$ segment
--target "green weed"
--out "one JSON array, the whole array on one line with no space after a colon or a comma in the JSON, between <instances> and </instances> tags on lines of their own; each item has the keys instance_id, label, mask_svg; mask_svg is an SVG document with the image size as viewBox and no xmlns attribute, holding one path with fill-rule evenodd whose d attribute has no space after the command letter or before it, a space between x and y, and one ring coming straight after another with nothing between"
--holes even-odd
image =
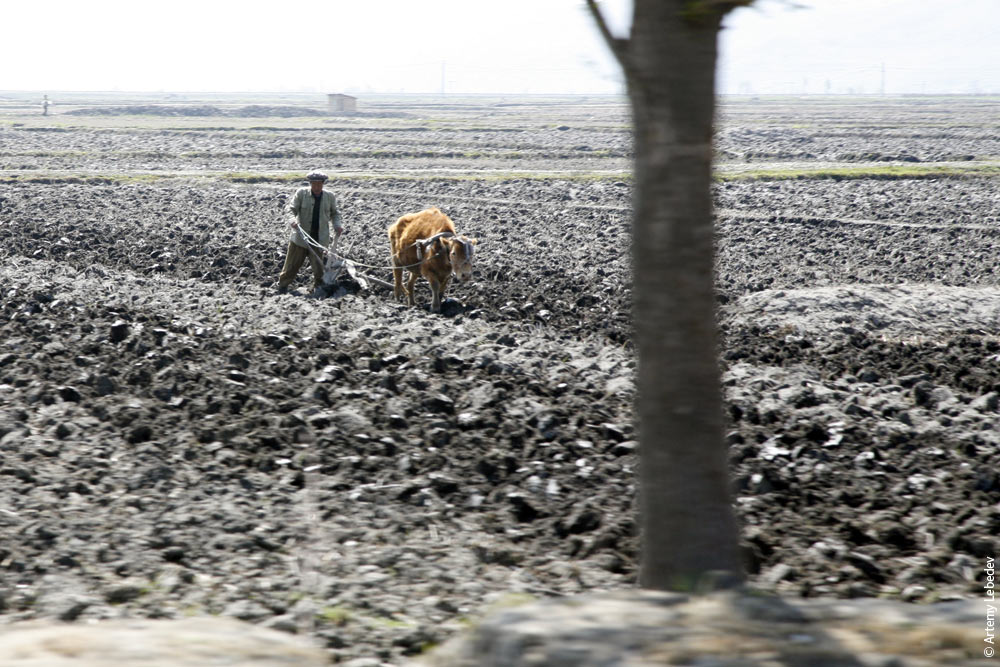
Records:
<instances>
[{"instance_id":1,"label":"green weed","mask_svg":"<svg viewBox=\"0 0 1000 667\"><path fill-rule=\"evenodd\" d=\"M351 614L349 610L341 606L326 606L316 613L316 617L319 621L341 627L347 624L351 619Z\"/></svg>"}]
</instances>

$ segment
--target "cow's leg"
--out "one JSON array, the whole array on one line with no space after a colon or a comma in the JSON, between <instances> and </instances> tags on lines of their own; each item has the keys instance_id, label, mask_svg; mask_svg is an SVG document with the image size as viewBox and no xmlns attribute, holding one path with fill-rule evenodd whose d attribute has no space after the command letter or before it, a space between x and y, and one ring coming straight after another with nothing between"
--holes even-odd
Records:
<instances>
[{"instance_id":1,"label":"cow's leg","mask_svg":"<svg viewBox=\"0 0 1000 667\"><path fill-rule=\"evenodd\" d=\"M445 299L445 293L451 277L450 275L446 277L441 281L440 291L439 294L442 301Z\"/></svg>"},{"instance_id":2,"label":"cow's leg","mask_svg":"<svg viewBox=\"0 0 1000 667\"><path fill-rule=\"evenodd\" d=\"M397 258L393 255L392 259L393 269L392 269L394 280L394 298L398 301L403 296L404 292L402 281L403 271Z\"/></svg>"},{"instance_id":3,"label":"cow's leg","mask_svg":"<svg viewBox=\"0 0 1000 667\"><path fill-rule=\"evenodd\" d=\"M437 278L429 275L428 280L432 294L432 299L431 312L437 313L441 313L441 304L442 282L436 279Z\"/></svg>"},{"instance_id":4,"label":"cow's leg","mask_svg":"<svg viewBox=\"0 0 1000 667\"><path fill-rule=\"evenodd\" d=\"M406 287L406 293L408 300L408 304L412 306L415 305L415 284L418 278L418 273L411 271L409 274L409 278Z\"/></svg>"}]
</instances>

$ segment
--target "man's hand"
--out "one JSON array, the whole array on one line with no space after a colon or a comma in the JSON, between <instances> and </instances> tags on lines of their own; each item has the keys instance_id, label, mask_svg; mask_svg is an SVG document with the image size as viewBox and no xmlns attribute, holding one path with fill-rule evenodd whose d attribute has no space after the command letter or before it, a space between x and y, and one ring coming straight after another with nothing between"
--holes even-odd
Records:
<instances>
[{"instance_id":1,"label":"man's hand","mask_svg":"<svg viewBox=\"0 0 1000 667\"><path fill-rule=\"evenodd\" d=\"M295 230L298 226L298 220L294 218L293 218L289 220L288 224L288 228L291 230Z\"/></svg>"}]
</instances>

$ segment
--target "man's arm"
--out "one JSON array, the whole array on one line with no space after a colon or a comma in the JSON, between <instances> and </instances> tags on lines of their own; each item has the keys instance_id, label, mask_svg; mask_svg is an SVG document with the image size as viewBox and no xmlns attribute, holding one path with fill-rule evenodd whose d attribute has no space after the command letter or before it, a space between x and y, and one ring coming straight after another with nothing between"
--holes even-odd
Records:
<instances>
[{"instance_id":1,"label":"man's arm","mask_svg":"<svg viewBox=\"0 0 1000 667\"><path fill-rule=\"evenodd\" d=\"M298 190L293 196L288 206L288 209L293 215L298 216L301 209L302 201L302 190Z\"/></svg>"},{"instance_id":2,"label":"man's arm","mask_svg":"<svg viewBox=\"0 0 1000 667\"><path fill-rule=\"evenodd\" d=\"M292 216L288 221L288 227L293 230L297 229L299 225L299 213L302 204L301 189L292 196L286 209Z\"/></svg>"},{"instance_id":3,"label":"man's arm","mask_svg":"<svg viewBox=\"0 0 1000 667\"><path fill-rule=\"evenodd\" d=\"M343 226L342 217L335 196L331 194L331 225L334 231L335 235L339 237L343 232Z\"/></svg>"}]
</instances>

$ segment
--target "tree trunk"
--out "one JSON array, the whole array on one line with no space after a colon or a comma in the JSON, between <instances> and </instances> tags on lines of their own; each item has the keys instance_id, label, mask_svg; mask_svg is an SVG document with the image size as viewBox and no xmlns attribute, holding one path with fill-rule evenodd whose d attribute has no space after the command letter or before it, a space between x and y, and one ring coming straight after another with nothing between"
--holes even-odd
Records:
<instances>
[{"instance_id":1,"label":"tree trunk","mask_svg":"<svg viewBox=\"0 0 1000 667\"><path fill-rule=\"evenodd\" d=\"M738 532L731 503L727 450L724 443L721 381L718 356L714 279L714 227L712 218L711 179L717 37L724 10L689 0L635 0L626 79L634 117L635 166L634 235L634 316L638 354L637 407L640 437L640 502L642 549L639 583L645 588L694 591L738 585L743 578L738 546Z\"/></svg>"}]
</instances>

